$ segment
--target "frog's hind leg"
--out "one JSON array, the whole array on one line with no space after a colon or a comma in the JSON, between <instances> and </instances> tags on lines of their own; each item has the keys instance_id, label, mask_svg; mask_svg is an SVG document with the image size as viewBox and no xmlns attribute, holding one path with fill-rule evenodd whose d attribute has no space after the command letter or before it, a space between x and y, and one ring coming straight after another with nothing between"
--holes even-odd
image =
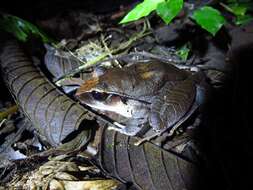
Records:
<instances>
[{"instance_id":1,"label":"frog's hind leg","mask_svg":"<svg viewBox=\"0 0 253 190\"><path fill-rule=\"evenodd\" d=\"M168 131L167 137L171 137L180 126L187 120L191 117L193 113L197 110L199 106L198 104L194 104L189 112L175 124L170 128L171 129L166 128L163 130L150 136L143 138L139 140L134 144L137 146L138 146L147 141L149 141L155 138L156 137L160 136L166 132Z\"/></svg>"},{"instance_id":2,"label":"frog's hind leg","mask_svg":"<svg viewBox=\"0 0 253 190\"><path fill-rule=\"evenodd\" d=\"M196 86L193 80L189 79L190 80L186 79L186 80L174 82L168 82L163 86L161 91L159 92L158 96L154 97L153 101L151 105L151 113L149 118L150 124L153 128L154 130L159 131L160 131L166 128L170 128L182 118L191 108L194 103L194 102L196 95Z\"/></svg>"},{"instance_id":3,"label":"frog's hind leg","mask_svg":"<svg viewBox=\"0 0 253 190\"><path fill-rule=\"evenodd\" d=\"M155 134L146 137L139 142L143 143L142 142L153 139L155 137L160 135L166 131L170 129L170 133L174 133L175 130L192 114L192 110L195 111L195 103L194 103L196 96L196 86L193 80L182 80L184 81L171 82L167 82L164 86L160 92L158 96L154 97L151 107L151 113L149 118L149 122L153 129Z\"/></svg>"}]
</instances>

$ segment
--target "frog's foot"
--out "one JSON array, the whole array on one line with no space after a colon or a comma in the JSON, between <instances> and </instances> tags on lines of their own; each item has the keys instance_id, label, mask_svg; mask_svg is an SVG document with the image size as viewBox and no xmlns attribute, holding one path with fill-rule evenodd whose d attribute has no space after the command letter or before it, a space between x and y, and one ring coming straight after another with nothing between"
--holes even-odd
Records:
<instances>
[{"instance_id":1,"label":"frog's foot","mask_svg":"<svg viewBox=\"0 0 253 190\"><path fill-rule=\"evenodd\" d=\"M147 141L151 141L152 139L156 138L165 134L166 139L167 137L171 137L174 133L174 131L184 122L179 121L179 122L174 125L174 126L170 128L165 128L167 127L159 128L163 130L155 129L153 126L154 132L154 134L143 138L134 143L135 146L138 146ZM158 123L160 123L160 126L164 126L163 125L162 121ZM165 133L169 130L169 131L166 135Z\"/></svg>"},{"instance_id":2,"label":"frog's foot","mask_svg":"<svg viewBox=\"0 0 253 190\"><path fill-rule=\"evenodd\" d=\"M156 137L161 135L163 133L159 132L160 133L154 133L156 134L143 138L142 138L133 144L136 146L138 146L147 141L149 141L155 138Z\"/></svg>"},{"instance_id":3,"label":"frog's foot","mask_svg":"<svg viewBox=\"0 0 253 190\"><path fill-rule=\"evenodd\" d=\"M134 136L140 131L140 127L136 126L126 126L121 124L117 122L112 123L115 125L113 126L110 125L108 128L108 130L114 130L126 135L130 136Z\"/></svg>"},{"instance_id":4,"label":"frog's foot","mask_svg":"<svg viewBox=\"0 0 253 190\"><path fill-rule=\"evenodd\" d=\"M199 106L196 104L194 104L188 113L175 124L170 127L171 128L166 128L160 131L154 132L156 133L152 135L141 139L137 141L137 142L133 144L137 146L138 146L147 141L149 141L157 137L162 135L167 131L168 131L168 135L167 133L166 137L170 137L174 135L177 130L191 115L196 111ZM195 123L198 124L199 126L199 123Z\"/></svg>"},{"instance_id":5,"label":"frog's foot","mask_svg":"<svg viewBox=\"0 0 253 190\"><path fill-rule=\"evenodd\" d=\"M152 135L141 139L139 140L135 143L133 144L137 146L138 146L147 141L149 141L164 134L165 132L169 130L168 134L165 135L166 139L168 137L172 137L170 136L174 135L175 132L182 124L190 115L190 114L188 115L187 113L187 117L184 118L177 123L173 126L170 129L166 128L161 131L154 132L156 133Z\"/></svg>"}]
</instances>

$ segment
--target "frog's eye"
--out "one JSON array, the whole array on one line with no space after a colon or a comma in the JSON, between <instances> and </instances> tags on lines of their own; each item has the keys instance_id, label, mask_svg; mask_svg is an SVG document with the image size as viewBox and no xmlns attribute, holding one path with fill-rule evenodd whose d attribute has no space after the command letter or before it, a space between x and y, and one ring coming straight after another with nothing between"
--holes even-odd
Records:
<instances>
[{"instance_id":1,"label":"frog's eye","mask_svg":"<svg viewBox=\"0 0 253 190\"><path fill-rule=\"evenodd\" d=\"M94 99L99 101L103 101L106 100L109 95L110 94L98 92L96 91L92 91L91 94Z\"/></svg>"}]
</instances>

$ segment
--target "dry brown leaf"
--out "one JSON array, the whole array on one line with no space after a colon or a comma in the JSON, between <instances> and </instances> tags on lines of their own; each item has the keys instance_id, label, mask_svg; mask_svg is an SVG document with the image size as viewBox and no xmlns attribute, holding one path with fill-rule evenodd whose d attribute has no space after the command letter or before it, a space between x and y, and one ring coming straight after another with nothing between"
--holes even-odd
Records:
<instances>
[{"instance_id":1,"label":"dry brown leaf","mask_svg":"<svg viewBox=\"0 0 253 190\"><path fill-rule=\"evenodd\" d=\"M118 188L121 184L115 180L110 179L107 179L103 180L96 180L78 181L62 181L62 182L64 185L65 190L112 190Z\"/></svg>"}]
</instances>

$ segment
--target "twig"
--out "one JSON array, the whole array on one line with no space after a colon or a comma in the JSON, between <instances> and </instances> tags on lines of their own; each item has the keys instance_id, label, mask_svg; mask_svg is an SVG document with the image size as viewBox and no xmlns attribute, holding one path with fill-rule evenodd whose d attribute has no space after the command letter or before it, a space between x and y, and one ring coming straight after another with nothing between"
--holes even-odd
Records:
<instances>
[{"instance_id":1,"label":"twig","mask_svg":"<svg viewBox=\"0 0 253 190\"><path fill-rule=\"evenodd\" d=\"M101 36L101 40L104 47L109 54L108 56L111 58L113 57L112 52L107 45L106 42L107 39L103 36L103 33ZM117 66L121 68L121 66L117 60L115 60L115 61L117 65Z\"/></svg>"},{"instance_id":2,"label":"twig","mask_svg":"<svg viewBox=\"0 0 253 190\"><path fill-rule=\"evenodd\" d=\"M13 106L12 106L8 108L4 111L2 112L0 112L0 121L7 117L9 115L14 113L18 111L18 107L19 106L15 105Z\"/></svg>"},{"instance_id":3,"label":"twig","mask_svg":"<svg viewBox=\"0 0 253 190\"><path fill-rule=\"evenodd\" d=\"M24 131L24 130L28 128L27 125L27 124L28 123L26 119L23 124L22 122L22 126L20 126L16 133L12 134L12 136L10 136L10 138L5 141L4 144L1 145L0 149L0 153L4 152L4 151L14 143L15 143L20 136Z\"/></svg>"},{"instance_id":4,"label":"twig","mask_svg":"<svg viewBox=\"0 0 253 190\"><path fill-rule=\"evenodd\" d=\"M61 77L56 81L56 85L60 85L58 84L62 82L60 81L63 80L66 78L72 77L74 75L78 73L83 70L87 69L93 66L98 62L109 56L111 54L116 54L123 50L127 48L134 42L141 38L150 34L150 32L146 32L147 29L146 24L145 22L144 25L144 26L142 31L135 36L131 38L127 41L121 44L118 48L114 49L109 52L107 52L98 56L94 59L85 63L77 68L69 72L68 73ZM76 57L75 54L74 56Z\"/></svg>"},{"instance_id":5,"label":"twig","mask_svg":"<svg viewBox=\"0 0 253 190\"><path fill-rule=\"evenodd\" d=\"M234 12L230 7L225 4L221 2L218 3L226 10L233 14L234 14Z\"/></svg>"},{"instance_id":6,"label":"twig","mask_svg":"<svg viewBox=\"0 0 253 190\"><path fill-rule=\"evenodd\" d=\"M7 120L7 119L3 119L2 121L1 119L0 126L0 130L2 126Z\"/></svg>"}]
</instances>

